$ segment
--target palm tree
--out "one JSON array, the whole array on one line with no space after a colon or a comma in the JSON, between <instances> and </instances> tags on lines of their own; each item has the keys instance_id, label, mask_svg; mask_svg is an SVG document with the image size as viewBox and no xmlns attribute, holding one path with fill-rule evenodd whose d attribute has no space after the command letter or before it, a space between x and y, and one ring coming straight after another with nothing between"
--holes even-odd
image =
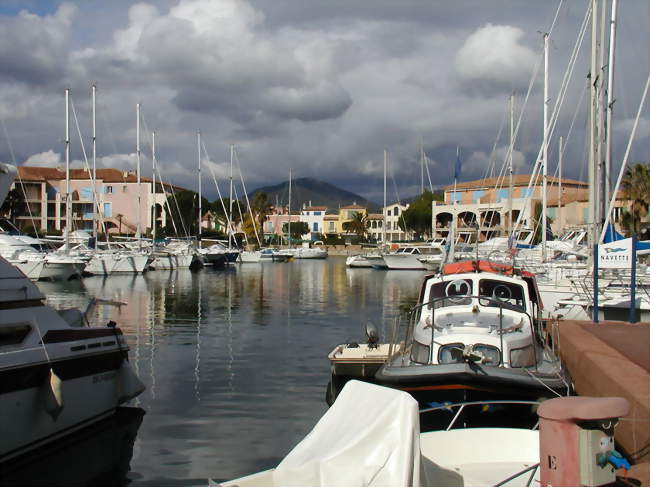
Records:
<instances>
[{"instance_id":1,"label":"palm tree","mask_svg":"<svg viewBox=\"0 0 650 487\"><path fill-rule=\"evenodd\" d=\"M344 229L351 232L356 233L360 240L363 240L367 233L368 226L369 222L366 214L362 212L356 212L351 220L343 223Z\"/></svg>"},{"instance_id":2,"label":"palm tree","mask_svg":"<svg viewBox=\"0 0 650 487\"><path fill-rule=\"evenodd\" d=\"M638 235L641 231L641 220L648 215L648 208L650 205L650 165L644 164L636 164L628 169L622 181L622 189L625 196L630 202L629 210L623 214L622 224L630 235Z\"/></svg>"}]
</instances>

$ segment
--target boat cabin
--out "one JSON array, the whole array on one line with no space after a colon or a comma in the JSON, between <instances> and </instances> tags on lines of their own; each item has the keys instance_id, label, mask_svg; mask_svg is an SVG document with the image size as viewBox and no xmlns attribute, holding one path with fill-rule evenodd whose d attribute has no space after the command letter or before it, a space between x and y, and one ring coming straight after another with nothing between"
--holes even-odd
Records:
<instances>
[{"instance_id":1,"label":"boat cabin","mask_svg":"<svg viewBox=\"0 0 650 487\"><path fill-rule=\"evenodd\" d=\"M486 365L508 367L523 367L535 364L535 322L533 318L540 303L532 275L525 276L517 275L511 266L504 266L478 261L446 265L441 274L426 277L422 286L419 303L415 310L411 335L410 360L416 364L437 364L460 363L471 361Z\"/></svg>"}]
</instances>

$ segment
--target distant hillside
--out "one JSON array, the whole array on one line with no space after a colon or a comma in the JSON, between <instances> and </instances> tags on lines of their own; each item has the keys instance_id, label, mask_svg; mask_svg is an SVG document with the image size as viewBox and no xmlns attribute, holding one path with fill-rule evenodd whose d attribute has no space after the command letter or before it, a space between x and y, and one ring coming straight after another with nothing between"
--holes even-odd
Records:
<instances>
[{"instance_id":1,"label":"distant hillside","mask_svg":"<svg viewBox=\"0 0 650 487\"><path fill-rule=\"evenodd\" d=\"M291 197L291 203L292 209L297 210L303 207L303 204L307 206L326 206L330 209L336 210L341 206L350 205L354 203L367 207L371 212L375 212L379 211L380 205L370 201L359 195L339 188L331 184L312 178L298 178L292 180ZM276 196L279 205L286 205L288 202L288 193L289 183L287 181L276 185L257 188L249 194L249 199L259 192L263 192L267 194L270 202L274 205L276 204Z\"/></svg>"}]
</instances>

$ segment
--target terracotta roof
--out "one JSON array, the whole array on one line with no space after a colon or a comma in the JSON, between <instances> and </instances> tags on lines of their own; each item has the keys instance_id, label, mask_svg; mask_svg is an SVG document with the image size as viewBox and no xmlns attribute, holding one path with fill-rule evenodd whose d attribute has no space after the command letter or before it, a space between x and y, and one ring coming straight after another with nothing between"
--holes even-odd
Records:
<instances>
[{"instance_id":1,"label":"terracotta roof","mask_svg":"<svg viewBox=\"0 0 650 487\"><path fill-rule=\"evenodd\" d=\"M325 211L329 208L326 206L308 206L303 209L303 211Z\"/></svg>"},{"instance_id":2,"label":"terracotta roof","mask_svg":"<svg viewBox=\"0 0 650 487\"><path fill-rule=\"evenodd\" d=\"M354 204L352 205L342 206L341 209L366 209L366 207L360 205Z\"/></svg>"},{"instance_id":3,"label":"terracotta roof","mask_svg":"<svg viewBox=\"0 0 650 487\"><path fill-rule=\"evenodd\" d=\"M325 215L324 218L324 220L338 220L338 215Z\"/></svg>"},{"instance_id":4,"label":"terracotta roof","mask_svg":"<svg viewBox=\"0 0 650 487\"><path fill-rule=\"evenodd\" d=\"M19 178L26 181L55 181L64 180L66 175L64 169L49 167L25 166L18 166L18 170ZM137 183L137 175L133 172L124 171L113 168L102 168L97 170L97 180L106 183ZM90 173L85 169L70 169L70 180L86 180L90 179ZM172 187L177 190L185 190L185 188L171 184L165 181L163 183L166 188ZM141 182L146 183L151 183L153 179L141 176ZM159 180L156 185L160 184Z\"/></svg>"},{"instance_id":5,"label":"terracotta roof","mask_svg":"<svg viewBox=\"0 0 650 487\"><path fill-rule=\"evenodd\" d=\"M375 220L383 220L383 215L381 214L368 214L367 217L368 219Z\"/></svg>"},{"instance_id":6,"label":"terracotta roof","mask_svg":"<svg viewBox=\"0 0 650 487\"><path fill-rule=\"evenodd\" d=\"M570 192L566 192L568 193L562 195L562 205L566 205L575 202L588 202L588 194L577 194ZM547 202L547 206L552 207L558 207L558 200L557 196L550 194ZM626 202L626 198L624 192L619 191L617 195L616 202Z\"/></svg>"},{"instance_id":7,"label":"terracotta roof","mask_svg":"<svg viewBox=\"0 0 650 487\"><path fill-rule=\"evenodd\" d=\"M508 178L488 178L464 182L458 182L455 189L460 190L478 188L495 188L499 184L501 188L506 188L508 185ZM528 185L531 175L520 174L522 175L513 175L513 186L519 186ZM562 185L576 185L587 188L589 184L586 182L570 179L562 178ZM548 176L548 183L555 183L559 182L559 178L552 176ZM452 184L444 187L444 191L454 191L454 185ZM538 185L542 184L541 177L537 180L539 181Z\"/></svg>"}]
</instances>

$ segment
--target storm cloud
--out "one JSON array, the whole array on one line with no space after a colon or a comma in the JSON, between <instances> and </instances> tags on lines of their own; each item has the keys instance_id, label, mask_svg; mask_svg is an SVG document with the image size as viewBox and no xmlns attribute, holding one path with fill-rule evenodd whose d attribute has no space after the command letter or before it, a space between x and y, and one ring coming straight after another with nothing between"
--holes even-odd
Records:
<instances>
[{"instance_id":1,"label":"storm cloud","mask_svg":"<svg viewBox=\"0 0 650 487\"><path fill-rule=\"evenodd\" d=\"M63 87L70 87L86 150L90 143L90 84L98 86L98 149L100 164L132 169L135 161L135 103L143 104L143 173L150 172L150 131L157 131L157 158L163 175L188 188L196 188L196 133L199 129L219 178L227 173L230 144L235 144L248 189L286 180L290 168L295 176L316 177L381 202L384 148L389 151L391 199L413 195L420 187L419 144L424 143L434 186L451 183L456 147L461 147L464 180L479 177L503 163L508 142L508 96L516 95L516 119L522 118L515 154L516 172L529 172L541 145L541 70L537 74L528 104L522 102L535 67L541 62L542 33L548 31L558 4L501 0L489 3L471 0L439 4L377 0L371 6L362 1L298 2L291 0L171 0L135 3L127 0L74 2L31 0L0 5L0 115L7 129L4 143L0 140L0 159L10 162L58 164L63 152ZM646 47L650 42L647 24L650 8L646 0L629 0L620 6L617 52L614 159L620 162L650 64ZM576 122L568 142L564 164L569 178L584 175L585 103L577 107L586 83L590 55L585 41L551 147L553 155L559 134L565 136L577 109ZM551 38L551 103L556 95L588 1L569 0L564 2ZM632 152L632 160L641 161L650 153L649 115L646 107ZM84 162L74 119L72 153L76 165ZM203 183L210 198L217 194L207 180Z\"/></svg>"}]
</instances>

